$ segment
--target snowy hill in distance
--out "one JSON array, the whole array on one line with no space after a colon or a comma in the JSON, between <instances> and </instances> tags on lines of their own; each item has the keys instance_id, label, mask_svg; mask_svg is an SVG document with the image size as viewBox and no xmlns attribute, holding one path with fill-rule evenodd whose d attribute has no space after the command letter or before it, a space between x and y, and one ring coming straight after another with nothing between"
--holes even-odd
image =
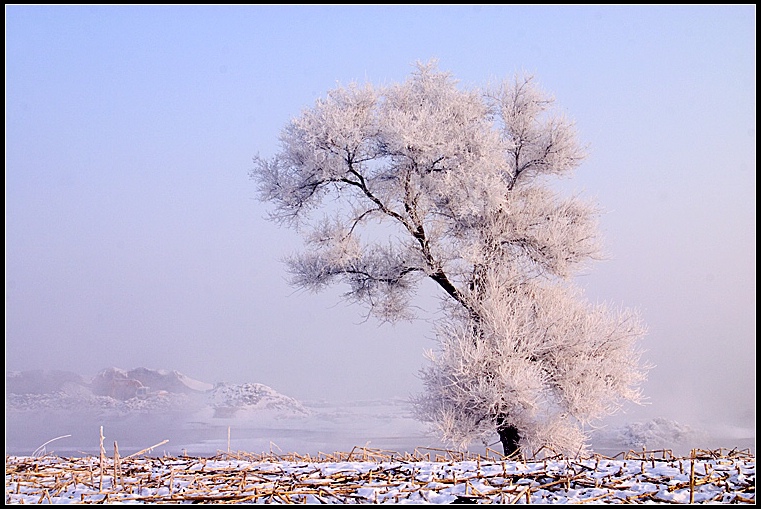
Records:
<instances>
[{"instance_id":1,"label":"snowy hill in distance","mask_svg":"<svg viewBox=\"0 0 761 509\"><path fill-rule=\"evenodd\" d=\"M90 379L74 373L55 370L38 370L6 373L6 413L30 412L37 410L59 411L64 410L92 411L101 416L120 414L154 412L172 410L185 413L192 413L207 407L218 410L219 414L231 416L241 411L257 411L287 415L305 415L309 413L301 403L262 384L245 384L239 385L224 383L212 384L196 380L176 371L137 368L129 370L112 367L101 370Z\"/></svg>"}]
</instances>

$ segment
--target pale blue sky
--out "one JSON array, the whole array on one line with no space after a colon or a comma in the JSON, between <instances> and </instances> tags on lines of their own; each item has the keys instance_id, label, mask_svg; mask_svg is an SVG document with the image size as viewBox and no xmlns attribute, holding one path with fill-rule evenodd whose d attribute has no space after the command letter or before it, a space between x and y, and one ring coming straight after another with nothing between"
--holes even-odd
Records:
<instances>
[{"instance_id":1,"label":"pale blue sky","mask_svg":"<svg viewBox=\"0 0 761 509\"><path fill-rule=\"evenodd\" d=\"M248 177L253 155L273 156L281 127L333 87L354 81L384 84L405 80L416 62L435 58L467 88L530 71L575 123L591 155L565 187L582 191L608 211L601 222L609 258L581 280L589 298L640 308L649 329L646 358L657 365L644 389L653 405L628 412L634 418L647 412L678 418L711 417L742 420L755 411L756 257L756 5L687 6L6 6L6 370L56 368L91 374L107 366L175 369L202 381L261 382L298 399L343 399L405 396L423 389L415 374L424 363L422 349L434 347L428 322L385 326L363 321L364 309L339 302L340 289L316 295L294 292L279 260L300 245L296 234L263 220L268 208L255 200L255 184Z\"/></svg>"}]
</instances>

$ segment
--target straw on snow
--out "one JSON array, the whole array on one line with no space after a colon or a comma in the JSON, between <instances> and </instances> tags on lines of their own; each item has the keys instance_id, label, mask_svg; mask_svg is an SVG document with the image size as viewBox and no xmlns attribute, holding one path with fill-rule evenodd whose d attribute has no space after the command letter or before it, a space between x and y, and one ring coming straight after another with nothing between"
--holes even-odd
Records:
<instances>
[{"instance_id":1,"label":"straw on snow","mask_svg":"<svg viewBox=\"0 0 761 509\"><path fill-rule=\"evenodd\" d=\"M755 456L748 450L694 450L689 458L674 457L669 450L629 452L612 457L597 455L581 459L548 458L517 461L507 461L494 451L486 456L436 449L419 449L412 454L358 447L349 452L321 453L316 456L272 453L220 452L214 457L148 457L135 455L119 458L116 443L113 457L60 458L55 456L31 457L6 456L6 503L55 502L95 503L114 502L152 503L162 502L295 503L443 503L457 502L544 503L592 502L603 503L707 503L755 503Z\"/></svg>"}]
</instances>

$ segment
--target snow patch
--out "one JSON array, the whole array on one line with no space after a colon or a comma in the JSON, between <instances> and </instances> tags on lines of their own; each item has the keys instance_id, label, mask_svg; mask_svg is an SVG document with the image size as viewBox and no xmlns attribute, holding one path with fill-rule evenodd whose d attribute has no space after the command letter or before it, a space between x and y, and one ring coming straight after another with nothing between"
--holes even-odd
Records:
<instances>
[{"instance_id":1,"label":"snow patch","mask_svg":"<svg viewBox=\"0 0 761 509\"><path fill-rule=\"evenodd\" d=\"M220 383L212 390L211 397L212 404L215 411L214 416L223 418L230 417L240 417L242 413L258 412L263 411L269 412L274 411L283 416L306 416L311 415L310 411L296 399L280 394L270 387L259 383L232 384Z\"/></svg>"}]
</instances>

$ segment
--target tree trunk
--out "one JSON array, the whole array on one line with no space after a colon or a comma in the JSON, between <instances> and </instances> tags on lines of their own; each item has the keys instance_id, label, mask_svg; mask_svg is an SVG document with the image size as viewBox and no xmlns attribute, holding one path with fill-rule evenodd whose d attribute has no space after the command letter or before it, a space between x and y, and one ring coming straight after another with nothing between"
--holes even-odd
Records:
<instances>
[{"instance_id":1,"label":"tree trunk","mask_svg":"<svg viewBox=\"0 0 761 509\"><path fill-rule=\"evenodd\" d=\"M520 437L518 429L511 424L506 424L506 415L499 415L497 418L497 431L503 447L503 452L506 457L513 458L518 457L521 451L519 443L520 441Z\"/></svg>"}]
</instances>

